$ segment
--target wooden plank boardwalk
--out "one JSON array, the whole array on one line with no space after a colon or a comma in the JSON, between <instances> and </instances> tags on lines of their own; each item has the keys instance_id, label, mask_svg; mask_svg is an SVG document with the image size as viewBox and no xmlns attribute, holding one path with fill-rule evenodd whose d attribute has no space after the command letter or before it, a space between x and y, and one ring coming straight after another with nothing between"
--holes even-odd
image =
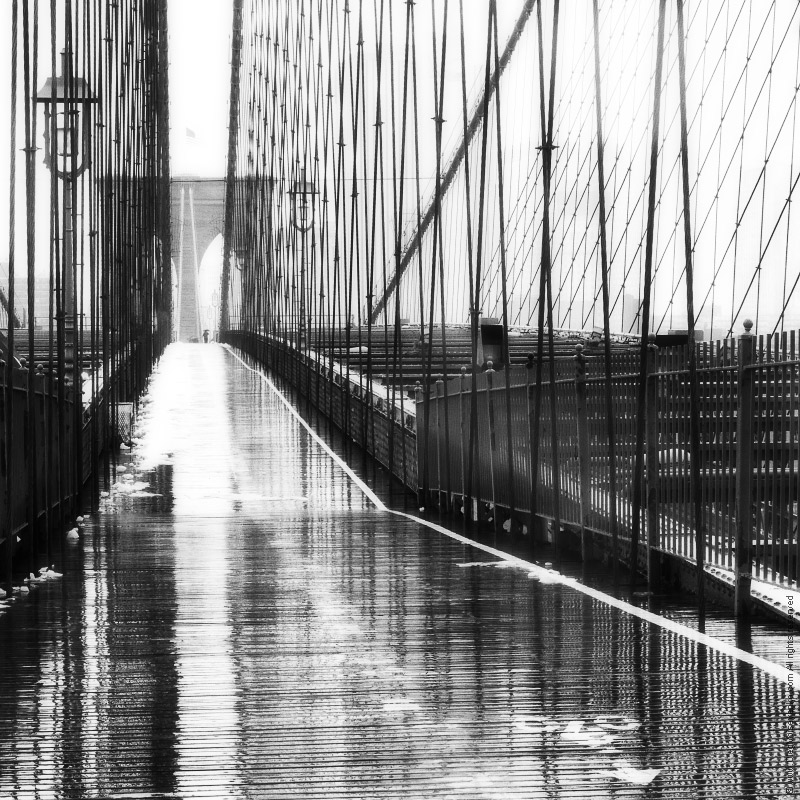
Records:
<instances>
[{"instance_id":1,"label":"wooden plank boardwalk","mask_svg":"<svg viewBox=\"0 0 800 800\"><path fill-rule=\"evenodd\" d=\"M173 345L161 361L139 419L140 438L113 492L70 550L63 576L0 611L0 798L560 798L797 798L800 736L794 674L724 646L718 648L532 566L485 551L377 505L298 421L276 390L220 346Z\"/></svg>"}]
</instances>

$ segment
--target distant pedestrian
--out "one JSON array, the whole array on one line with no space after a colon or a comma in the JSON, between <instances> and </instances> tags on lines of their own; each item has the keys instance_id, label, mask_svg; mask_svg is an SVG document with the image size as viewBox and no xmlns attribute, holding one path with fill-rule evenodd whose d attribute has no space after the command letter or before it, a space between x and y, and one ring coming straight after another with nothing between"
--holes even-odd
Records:
<instances>
[{"instance_id":1,"label":"distant pedestrian","mask_svg":"<svg viewBox=\"0 0 800 800\"><path fill-rule=\"evenodd\" d=\"M209 341L209 337L210 333L208 329L203 330L203 340L206 345Z\"/></svg>"}]
</instances>

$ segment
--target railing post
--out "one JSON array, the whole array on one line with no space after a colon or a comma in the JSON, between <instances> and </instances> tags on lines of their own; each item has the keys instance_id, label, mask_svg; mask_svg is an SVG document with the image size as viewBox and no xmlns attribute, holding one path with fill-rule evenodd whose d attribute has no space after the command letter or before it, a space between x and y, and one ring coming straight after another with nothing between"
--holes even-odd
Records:
<instances>
[{"instance_id":1,"label":"railing post","mask_svg":"<svg viewBox=\"0 0 800 800\"><path fill-rule=\"evenodd\" d=\"M658 503L659 495L658 485L659 477L658 422L658 383L656 373L656 361L658 349L654 342L655 336L651 333L647 357L646 418L646 503L647 525L647 573L648 585L651 591L657 590L661 583L661 560L658 550L660 546L659 515ZM632 554L632 568L636 568L638 554Z\"/></svg>"},{"instance_id":2,"label":"railing post","mask_svg":"<svg viewBox=\"0 0 800 800\"><path fill-rule=\"evenodd\" d=\"M436 504L439 511L446 511L448 507L448 500L445 481L442 478L442 463L446 460L443 456L442 452L442 448L445 437L442 430L443 404L447 400L444 397L444 381L438 378L435 383L435 391L434 395L436 410L436 445L437 463L436 488L435 492L437 500Z\"/></svg>"},{"instance_id":3,"label":"railing post","mask_svg":"<svg viewBox=\"0 0 800 800\"><path fill-rule=\"evenodd\" d=\"M533 399L533 391L534 385L532 379L534 363L533 355L529 354L526 363L526 396L529 440L528 457L529 468L527 477L530 490L529 495L529 515L528 530L532 541L534 541L534 533L536 529L536 498L535 494L537 483L535 479L534 471L537 467L534 461L536 429L535 420L535 403Z\"/></svg>"},{"instance_id":4,"label":"railing post","mask_svg":"<svg viewBox=\"0 0 800 800\"><path fill-rule=\"evenodd\" d=\"M424 415L424 407L422 387L419 381L417 381L414 390L417 423L416 428L417 464L417 491L418 503L421 511L425 509L427 500L424 489L421 482L421 475L428 469L424 465L428 458L428 442L427 437L420 438L420 410Z\"/></svg>"},{"instance_id":5,"label":"railing post","mask_svg":"<svg viewBox=\"0 0 800 800\"><path fill-rule=\"evenodd\" d=\"M737 617L749 614L751 606L752 549L754 527L752 490L753 486L753 418L754 396L754 336L751 332L753 324L749 319L744 322L745 333L739 336L737 433L736 442L736 524L734 611Z\"/></svg>"},{"instance_id":6,"label":"railing post","mask_svg":"<svg viewBox=\"0 0 800 800\"><path fill-rule=\"evenodd\" d=\"M576 353L574 357L576 369L575 383L578 444L578 461L580 485L581 541L581 558L585 562L592 556L591 549L591 538L586 526L590 511L591 495L590 470L590 455L587 410L586 367L586 359L583 353L583 345L579 344L575 348Z\"/></svg>"},{"instance_id":7,"label":"railing post","mask_svg":"<svg viewBox=\"0 0 800 800\"><path fill-rule=\"evenodd\" d=\"M460 437L460 460L461 482L461 503L462 513L465 519L467 518L468 510L466 495L466 476L465 471L466 467L465 452L465 420L464 415L465 409L464 396L464 392L466 373L466 367L462 366L460 370L459 391L459 415L460 425L459 429Z\"/></svg>"},{"instance_id":8,"label":"railing post","mask_svg":"<svg viewBox=\"0 0 800 800\"><path fill-rule=\"evenodd\" d=\"M487 361L486 378L487 376L487 401L490 449L489 460L490 468L492 515L493 527L496 533L498 529L498 512L496 504L495 479L495 469L494 469L496 450L496 445L495 424L492 393L493 385L493 380L495 372L492 365L492 361Z\"/></svg>"}]
</instances>

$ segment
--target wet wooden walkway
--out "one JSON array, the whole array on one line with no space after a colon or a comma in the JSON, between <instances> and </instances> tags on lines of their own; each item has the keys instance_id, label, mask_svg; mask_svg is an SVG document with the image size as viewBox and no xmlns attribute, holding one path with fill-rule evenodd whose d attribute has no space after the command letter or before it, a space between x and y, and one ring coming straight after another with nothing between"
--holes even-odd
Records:
<instances>
[{"instance_id":1,"label":"wet wooden walkway","mask_svg":"<svg viewBox=\"0 0 800 800\"><path fill-rule=\"evenodd\" d=\"M703 642L532 566L490 554L375 504L298 421L272 386L219 346L173 345L161 362L139 420L140 438L101 513L91 518L69 551L63 578L48 582L0 612L0 798L495 798L800 798L798 713L788 636L770 639L769 663Z\"/></svg>"}]
</instances>

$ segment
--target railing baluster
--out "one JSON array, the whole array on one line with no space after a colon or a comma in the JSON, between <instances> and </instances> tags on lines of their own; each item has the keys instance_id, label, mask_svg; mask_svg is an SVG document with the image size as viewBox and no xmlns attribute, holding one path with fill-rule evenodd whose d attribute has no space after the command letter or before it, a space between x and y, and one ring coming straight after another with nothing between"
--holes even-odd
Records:
<instances>
[{"instance_id":1,"label":"railing baluster","mask_svg":"<svg viewBox=\"0 0 800 800\"><path fill-rule=\"evenodd\" d=\"M583 346L577 344L575 358L575 388L578 443L578 463L580 483L581 546L581 558L585 563L591 556L591 537L588 521L590 512L591 494L590 455L587 410L586 369L586 359L583 353Z\"/></svg>"},{"instance_id":2,"label":"railing baluster","mask_svg":"<svg viewBox=\"0 0 800 800\"><path fill-rule=\"evenodd\" d=\"M739 361L736 452L736 509L735 584L734 611L737 616L750 614L751 604L752 556L752 541L755 524L753 512L753 422L754 400L754 336L750 333L753 323L748 319L744 324L745 332L739 338Z\"/></svg>"},{"instance_id":3,"label":"railing baluster","mask_svg":"<svg viewBox=\"0 0 800 800\"><path fill-rule=\"evenodd\" d=\"M465 493L466 489L465 458L465 443L467 432L467 428L465 420L465 414L466 406L464 400L466 372L466 367L462 366L460 371L459 384L459 427L460 435L459 440L461 484L461 502L460 506L463 510L464 519L466 519L469 512Z\"/></svg>"},{"instance_id":4,"label":"railing baluster","mask_svg":"<svg viewBox=\"0 0 800 800\"><path fill-rule=\"evenodd\" d=\"M445 511L448 505L448 501L442 466L447 457L442 452L446 438L443 429L443 405L446 401L444 395L444 383L442 379L436 379L434 386L434 394L433 403L435 404L436 416L435 434L436 438L436 472L435 485L431 489L431 497L436 496L436 507L441 511ZM445 478L449 484L449 475Z\"/></svg>"},{"instance_id":5,"label":"railing baluster","mask_svg":"<svg viewBox=\"0 0 800 800\"><path fill-rule=\"evenodd\" d=\"M493 400L493 379L495 371L492 367L492 362L488 361L486 370L487 386L486 393L487 397L488 419L490 446L490 456L489 463L490 469L492 516L491 518L495 534L498 530L498 514L496 493L495 478L496 439Z\"/></svg>"},{"instance_id":6,"label":"railing baluster","mask_svg":"<svg viewBox=\"0 0 800 800\"><path fill-rule=\"evenodd\" d=\"M660 586L660 557L656 550L660 547L659 524L659 502L658 479L659 474L658 429L658 377L656 369L657 348L652 341L648 349L647 372L646 419L647 423L646 438L646 464L647 474L646 491L647 527L647 569L648 585L652 591ZM638 554L632 554L632 566L635 570Z\"/></svg>"}]
</instances>

